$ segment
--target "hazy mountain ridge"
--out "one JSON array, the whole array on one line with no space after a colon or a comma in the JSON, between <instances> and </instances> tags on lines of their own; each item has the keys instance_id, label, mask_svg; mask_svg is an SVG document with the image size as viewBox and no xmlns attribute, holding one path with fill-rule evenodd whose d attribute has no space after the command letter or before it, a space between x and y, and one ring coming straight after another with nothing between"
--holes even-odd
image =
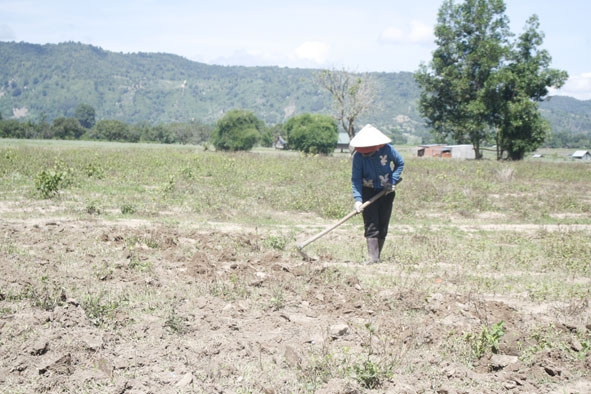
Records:
<instances>
[{"instance_id":1,"label":"hazy mountain ridge","mask_svg":"<svg viewBox=\"0 0 591 394\"><path fill-rule=\"evenodd\" d=\"M207 65L175 55L163 53L119 53L80 43L40 44L0 42L0 112L5 119L14 117L38 120L42 117L49 121L60 116L73 116L76 106L82 103L91 105L96 111L97 119L116 119L131 123L147 122L153 124L196 120L213 124L225 111L237 108L250 110L268 124L281 123L294 114L306 113L330 113L332 103L329 94L314 84L314 73L319 70L275 67L252 67ZM371 122L388 130L418 135L427 133L416 105L420 92L410 72L394 73L371 73L378 85L378 99L372 113L366 115L359 123ZM543 114L551 123L555 131L587 132L591 130L591 102L557 96L541 104Z\"/></svg>"}]
</instances>

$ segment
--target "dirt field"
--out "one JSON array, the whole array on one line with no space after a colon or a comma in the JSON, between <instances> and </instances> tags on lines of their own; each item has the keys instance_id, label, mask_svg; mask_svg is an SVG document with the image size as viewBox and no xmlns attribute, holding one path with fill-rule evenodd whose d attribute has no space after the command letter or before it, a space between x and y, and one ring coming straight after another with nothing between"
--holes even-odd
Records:
<instances>
[{"instance_id":1,"label":"dirt field","mask_svg":"<svg viewBox=\"0 0 591 394\"><path fill-rule=\"evenodd\" d=\"M326 393L591 393L591 360L587 343L576 338L589 338L591 307L587 301L567 303L533 301L520 294L482 294L458 291L449 267L440 267L431 278L405 274L390 251L382 264L369 266L336 260L329 255L317 256L315 261L305 261L292 247L274 248L260 229L218 224L192 225L189 219L170 225L144 220L111 221L90 215L84 218L53 217L48 203L42 201L23 219L1 220L0 311L0 391L7 393L65 392L70 393L273 393L309 392ZM466 334L485 335L481 327L504 322L496 353L484 348L484 355L469 367ZM559 339L562 346L538 346L526 363L523 359L524 351L532 341L531 327L546 327L553 332L540 332L538 337ZM344 243L359 243L360 232L351 225L338 228L326 238ZM18 203L2 205L3 216L19 209ZM407 227L392 237L418 237ZM301 234L302 240L316 232L311 227Z\"/></svg>"}]
</instances>

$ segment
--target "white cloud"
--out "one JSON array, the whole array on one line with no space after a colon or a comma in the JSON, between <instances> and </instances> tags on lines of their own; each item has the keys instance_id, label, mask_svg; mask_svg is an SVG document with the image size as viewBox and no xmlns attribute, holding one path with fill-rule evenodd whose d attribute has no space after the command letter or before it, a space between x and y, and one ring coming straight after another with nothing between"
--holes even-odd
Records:
<instances>
[{"instance_id":1,"label":"white cloud","mask_svg":"<svg viewBox=\"0 0 591 394\"><path fill-rule=\"evenodd\" d=\"M417 43L423 43L425 42L432 43L434 39L433 30L433 26L428 25L419 21L414 20L411 21L411 25L410 38L412 42Z\"/></svg>"},{"instance_id":2,"label":"white cloud","mask_svg":"<svg viewBox=\"0 0 591 394\"><path fill-rule=\"evenodd\" d=\"M575 75L570 77L565 84L561 89L550 89L550 95L561 95L568 96L576 98L580 100L591 100L591 72Z\"/></svg>"},{"instance_id":3,"label":"white cloud","mask_svg":"<svg viewBox=\"0 0 591 394\"><path fill-rule=\"evenodd\" d=\"M415 44L420 43L433 43L433 27L417 20L412 20L409 25L402 28L390 26L383 30L379 38L380 42L387 44L411 43Z\"/></svg>"},{"instance_id":4,"label":"white cloud","mask_svg":"<svg viewBox=\"0 0 591 394\"><path fill-rule=\"evenodd\" d=\"M319 64L321 64L325 62L328 56L329 49L329 45L325 43L316 41L308 41L300 45L295 51L295 55L297 59L311 60Z\"/></svg>"},{"instance_id":5,"label":"white cloud","mask_svg":"<svg viewBox=\"0 0 591 394\"><path fill-rule=\"evenodd\" d=\"M388 27L381 33L380 37L380 41L387 43L395 43L402 42L404 39L404 34L402 30L398 28L392 27Z\"/></svg>"}]
</instances>

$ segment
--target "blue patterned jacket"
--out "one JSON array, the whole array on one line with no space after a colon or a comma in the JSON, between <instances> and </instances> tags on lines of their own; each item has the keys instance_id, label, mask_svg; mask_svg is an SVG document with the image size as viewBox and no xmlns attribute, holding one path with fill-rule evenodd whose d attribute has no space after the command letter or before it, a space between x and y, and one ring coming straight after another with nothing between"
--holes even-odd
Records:
<instances>
[{"instance_id":1,"label":"blue patterned jacket","mask_svg":"<svg viewBox=\"0 0 591 394\"><path fill-rule=\"evenodd\" d=\"M401 174L404 167L404 161L402 157L391 144L387 144L369 156L365 156L358 152L354 152L352 164L352 175L351 179L352 183L353 197L356 201L362 201L362 196L361 192L363 187L369 187L379 190L383 189L385 183L397 184L400 180Z\"/></svg>"}]
</instances>

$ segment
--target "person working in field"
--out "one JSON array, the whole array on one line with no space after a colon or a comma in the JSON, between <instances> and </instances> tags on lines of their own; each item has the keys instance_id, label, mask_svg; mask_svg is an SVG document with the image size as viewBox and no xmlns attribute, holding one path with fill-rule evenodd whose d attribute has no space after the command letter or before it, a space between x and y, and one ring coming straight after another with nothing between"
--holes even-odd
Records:
<instances>
[{"instance_id":1,"label":"person working in field","mask_svg":"<svg viewBox=\"0 0 591 394\"><path fill-rule=\"evenodd\" d=\"M350 142L350 146L355 149L352 162L352 185L353 197L355 201L354 206L357 212L362 212L364 224L364 234L367 244L369 259L366 263L378 263L386 239L395 196L395 185L401 181L401 174L404 168L404 161L402 157L390 143L391 139L373 126L368 124L359 131ZM383 190L387 193L363 209L362 204Z\"/></svg>"}]
</instances>

